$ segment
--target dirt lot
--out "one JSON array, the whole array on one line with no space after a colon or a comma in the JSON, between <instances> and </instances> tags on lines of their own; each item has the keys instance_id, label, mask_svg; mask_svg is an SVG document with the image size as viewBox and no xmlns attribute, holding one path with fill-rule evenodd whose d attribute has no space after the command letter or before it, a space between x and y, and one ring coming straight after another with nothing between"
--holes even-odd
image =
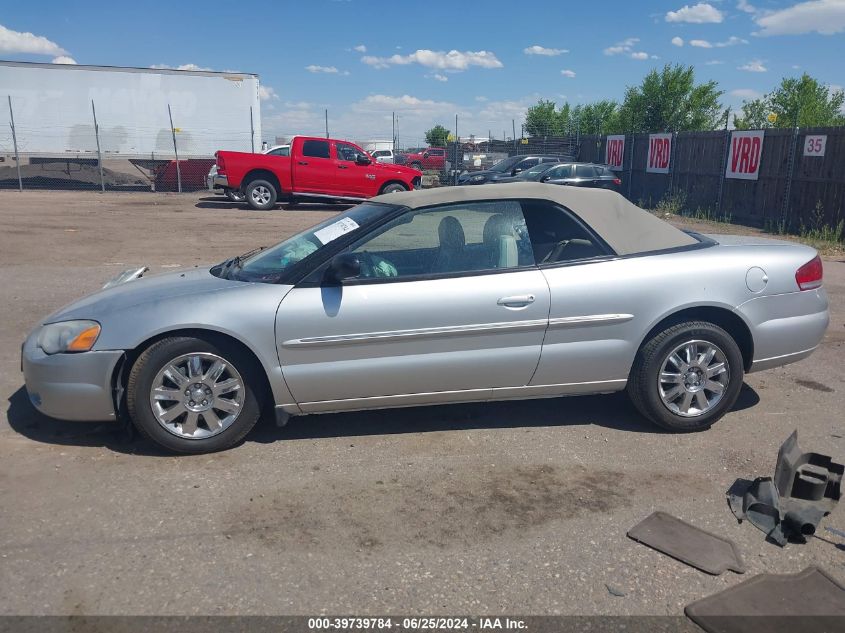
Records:
<instances>
[{"instance_id":1,"label":"dirt lot","mask_svg":"<svg viewBox=\"0 0 845 633\"><path fill-rule=\"evenodd\" d=\"M802 447L845 458L843 345L845 341L845 262L827 260L825 283L832 300L832 323L822 346L810 360L750 376L736 409L707 433L667 435L640 418L622 395L436 407L296 418L284 430L262 422L239 448L217 455L166 457L145 441L128 441L114 426L55 422L38 415L27 403L19 370L19 345L38 318L91 290L125 267L146 264L153 270L207 263L277 240L336 211L298 209L256 213L202 195L0 192L0 282L3 329L0 333L0 396L6 404L0 425L0 614L496 614L681 614L684 605L761 572L794 572L817 563L845 582L845 540L823 530L806 545L778 549L750 524L738 525L726 506L724 492L736 478L771 474L779 444L797 427ZM658 508L737 541L750 573L709 576L627 539L626 530ZM845 507L840 506L823 524L845 530Z\"/></svg>"}]
</instances>

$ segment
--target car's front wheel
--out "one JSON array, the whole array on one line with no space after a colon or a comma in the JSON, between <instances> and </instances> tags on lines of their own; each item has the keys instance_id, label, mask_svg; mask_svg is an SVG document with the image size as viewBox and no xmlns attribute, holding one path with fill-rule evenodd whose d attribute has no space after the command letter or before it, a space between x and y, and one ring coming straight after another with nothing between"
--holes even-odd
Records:
<instances>
[{"instance_id":1,"label":"car's front wheel","mask_svg":"<svg viewBox=\"0 0 845 633\"><path fill-rule=\"evenodd\" d=\"M392 183L385 186L382 191L383 194L393 193L407 191L407 188L403 185L399 183Z\"/></svg>"},{"instance_id":2,"label":"car's front wheel","mask_svg":"<svg viewBox=\"0 0 845 633\"><path fill-rule=\"evenodd\" d=\"M743 358L737 343L725 330L709 322L685 322L667 328L646 341L638 353L630 374L627 390L632 402L643 415L658 425L669 430L686 432L704 430L720 419L735 403L743 383Z\"/></svg>"},{"instance_id":3,"label":"car's front wheel","mask_svg":"<svg viewBox=\"0 0 845 633\"><path fill-rule=\"evenodd\" d=\"M267 210L271 209L275 206L278 196L275 186L270 182L265 180L257 179L250 182L245 189L246 200L253 209L260 210Z\"/></svg>"},{"instance_id":4,"label":"car's front wheel","mask_svg":"<svg viewBox=\"0 0 845 633\"><path fill-rule=\"evenodd\" d=\"M169 450L185 453L207 453L229 448L237 443L252 429L260 416L260 404L253 387L256 371L244 354L233 348L190 337L173 337L158 341L145 350L134 363L127 380L127 409L134 424L143 435Z\"/></svg>"}]
</instances>

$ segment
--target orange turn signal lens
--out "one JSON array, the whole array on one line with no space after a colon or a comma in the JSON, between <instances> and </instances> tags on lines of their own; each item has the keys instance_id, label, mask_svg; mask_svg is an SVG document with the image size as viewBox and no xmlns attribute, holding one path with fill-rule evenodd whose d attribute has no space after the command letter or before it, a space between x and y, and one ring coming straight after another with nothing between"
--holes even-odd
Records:
<instances>
[{"instance_id":1,"label":"orange turn signal lens","mask_svg":"<svg viewBox=\"0 0 845 633\"><path fill-rule=\"evenodd\" d=\"M91 349L99 336L101 329L99 324L95 324L80 332L67 346L67 352L83 352Z\"/></svg>"}]
</instances>

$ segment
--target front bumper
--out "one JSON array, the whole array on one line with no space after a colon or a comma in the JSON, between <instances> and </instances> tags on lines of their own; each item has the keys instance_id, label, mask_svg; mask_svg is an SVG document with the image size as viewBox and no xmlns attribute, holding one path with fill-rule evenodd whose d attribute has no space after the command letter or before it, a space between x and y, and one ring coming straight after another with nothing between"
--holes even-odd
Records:
<instances>
[{"instance_id":1,"label":"front bumper","mask_svg":"<svg viewBox=\"0 0 845 633\"><path fill-rule=\"evenodd\" d=\"M112 376L118 363L125 353L121 351L92 351L80 353L46 355L35 343L35 331L25 342L22 348L22 365L28 397L37 410L50 417L66 420L99 422L116 420L116 416L112 391Z\"/></svg>"}]
</instances>

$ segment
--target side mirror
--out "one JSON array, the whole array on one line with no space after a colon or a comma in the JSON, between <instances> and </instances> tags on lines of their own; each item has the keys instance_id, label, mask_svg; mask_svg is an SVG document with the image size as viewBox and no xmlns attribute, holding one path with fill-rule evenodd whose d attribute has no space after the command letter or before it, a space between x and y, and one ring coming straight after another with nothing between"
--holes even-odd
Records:
<instances>
[{"instance_id":1,"label":"side mirror","mask_svg":"<svg viewBox=\"0 0 845 633\"><path fill-rule=\"evenodd\" d=\"M356 164L365 166L371 164L371 162L370 158L363 154L357 154L356 157Z\"/></svg>"},{"instance_id":2,"label":"side mirror","mask_svg":"<svg viewBox=\"0 0 845 633\"><path fill-rule=\"evenodd\" d=\"M541 177L541 182L548 182L552 180L552 177L548 175Z\"/></svg>"},{"instance_id":3,"label":"side mirror","mask_svg":"<svg viewBox=\"0 0 845 633\"><path fill-rule=\"evenodd\" d=\"M429 152L425 152L423 155L423 158L429 158L430 156Z\"/></svg>"},{"instance_id":4,"label":"side mirror","mask_svg":"<svg viewBox=\"0 0 845 633\"><path fill-rule=\"evenodd\" d=\"M519 167L516 167L512 170L511 175L515 176L523 171L523 169Z\"/></svg>"},{"instance_id":5,"label":"side mirror","mask_svg":"<svg viewBox=\"0 0 845 633\"><path fill-rule=\"evenodd\" d=\"M345 279L354 278L359 276L361 271L360 261L357 255L350 253L337 254L332 260L325 273L325 279L330 282L339 283Z\"/></svg>"}]
</instances>

